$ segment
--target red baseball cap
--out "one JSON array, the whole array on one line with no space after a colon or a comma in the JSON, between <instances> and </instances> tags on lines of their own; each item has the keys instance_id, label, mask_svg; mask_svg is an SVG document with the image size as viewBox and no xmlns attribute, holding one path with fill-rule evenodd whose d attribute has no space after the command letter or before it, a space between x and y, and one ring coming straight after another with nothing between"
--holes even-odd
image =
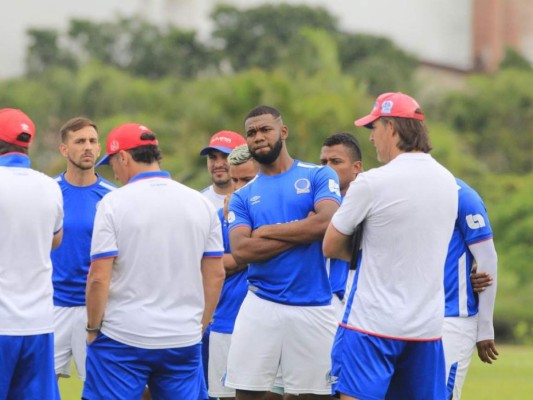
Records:
<instances>
[{"instance_id":1,"label":"red baseball cap","mask_svg":"<svg viewBox=\"0 0 533 400\"><path fill-rule=\"evenodd\" d=\"M147 133L153 134L153 132L147 127L143 125L135 123L125 123L113 129L108 135L106 145L106 154L96 165L96 166L109 164L109 157L117 153L122 150L128 150L142 146L151 145L158 145L157 139L151 140L141 139L142 134Z\"/></svg>"},{"instance_id":2,"label":"red baseball cap","mask_svg":"<svg viewBox=\"0 0 533 400\"><path fill-rule=\"evenodd\" d=\"M380 95L376 100L373 108L370 114L355 121L354 124L357 126L363 126L367 128L371 128L371 124L380 117L395 117L416 119L422 121L424 120L424 115L420 111L416 113L416 110L420 110L420 107L416 100L409 96L400 92L395 93L385 93Z\"/></svg>"},{"instance_id":3,"label":"red baseball cap","mask_svg":"<svg viewBox=\"0 0 533 400\"><path fill-rule=\"evenodd\" d=\"M33 140L35 133L35 127L33 122L25 113L18 109L6 108L0 110L0 140L4 141L8 143L26 148L28 148ZM30 140L27 142L20 141L16 138L22 133L26 133L30 135Z\"/></svg>"},{"instance_id":4,"label":"red baseball cap","mask_svg":"<svg viewBox=\"0 0 533 400\"><path fill-rule=\"evenodd\" d=\"M242 136L236 132L223 130L215 134L211 137L210 142L208 146L201 150L200 155L202 156L207 155L210 150L217 150L227 154L231 153L233 149L240 145L246 144L246 139Z\"/></svg>"}]
</instances>

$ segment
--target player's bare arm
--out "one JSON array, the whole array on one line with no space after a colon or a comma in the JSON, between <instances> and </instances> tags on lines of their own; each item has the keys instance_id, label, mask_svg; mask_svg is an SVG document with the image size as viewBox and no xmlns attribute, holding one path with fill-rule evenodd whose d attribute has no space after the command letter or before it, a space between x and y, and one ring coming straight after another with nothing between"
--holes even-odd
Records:
<instances>
[{"instance_id":1,"label":"player's bare arm","mask_svg":"<svg viewBox=\"0 0 533 400\"><path fill-rule=\"evenodd\" d=\"M353 252L352 245L352 236L346 235L340 232L330 223L326 231L323 242L323 252L325 257L331 258L342 259L340 260L350 261Z\"/></svg>"},{"instance_id":2,"label":"player's bare arm","mask_svg":"<svg viewBox=\"0 0 533 400\"><path fill-rule=\"evenodd\" d=\"M56 249L61 244L63 236L63 230L62 227L59 231L54 234L51 247L52 249Z\"/></svg>"},{"instance_id":3,"label":"player's bare arm","mask_svg":"<svg viewBox=\"0 0 533 400\"><path fill-rule=\"evenodd\" d=\"M252 232L252 238L262 238L286 241L298 244L308 243L322 239L334 213L339 207L338 203L332 200L323 200L316 204L316 209L312 212L304 219L298 221L281 224L264 225L260 227Z\"/></svg>"},{"instance_id":4,"label":"player's bare arm","mask_svg":"<svg viewBox=\"0 0 533 400\"><path fill-rule=\"evenodd\" d=\"M98 333L98 329L102 324L104 312L108 296L113 264L115 257L110 257L94 260L91 264L87 280L86 295L86 305L88 318L87 323L88 334L87 335L87 344L95 340Z\"/></svg>"},{"instance_id":5,"label":"player's bare arm","mask_svg":"<svg viewBox=\"0 0 533 400\"><path fill-rule=\"evenodd\" d=\"M225 276L224 268L221 257L203 257L201 261L201 270L203 282L204 296L205 303L203 316L202 317L202 331L203 333L211 320L220 296Z\"/></svg>"},{"instance_id":6,"label":"player's bare arm","mask_svg":"<svg viewBox=\"0 0 533 400\"><path fill-rule=\"evenodd\" d=\"M246 264L237 264L232 254L228 253L227 253L225 254L224 254L222 259L223 261L224 269L227 277L239 272L247 268L249 266Z\"/></svg>"},{"instance_id":7,"label":"player's bare arm","mask_svg":"<svg viewBox=\"0 0 533 400\"><path fill-rule=\"evenodd\" d=\"M230 231L230 240L233 257L238 264L248 264L252 262L259 262L267 260L295 246L295 244L285 241L251 237L251 229L246 226L239 226Z\"/></svg>"}]
</instances>

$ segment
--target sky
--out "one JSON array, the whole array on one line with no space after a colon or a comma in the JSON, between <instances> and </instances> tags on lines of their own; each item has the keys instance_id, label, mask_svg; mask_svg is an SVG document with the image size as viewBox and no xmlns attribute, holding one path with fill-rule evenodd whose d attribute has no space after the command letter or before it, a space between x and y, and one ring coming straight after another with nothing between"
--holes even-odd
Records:
<instances>
[{"instance_id":1,"label":"sky","mask_svg":"<svg viewBox=\"0 0 533 400\"><path fill-rule=\"evenodd\" d=\"M54 28L65 31L71 18L77 17L99 21L109 21L116 15L128 16L140 14L153 21L159 22L167 20L169 14L165 6L170 2L174 4L175 9L187 9L189 12L174 16L174 20L186 25L193 26L204 37L209 29L207 17L209 9L217 2L226 2L238 6L249 7L266 2L278 4L283 2L295 4L302 3L312 6L322 5L338 18L340 27L346 30L385 35L409 52L423 54L428 61L436 63L448 62L459 68L468 68L471 42L469 33L470 9L469 2L464 0L381 0L377 1L367 0L212 0L93 0L89 1L71 0L18 0L2 3L3 22L0 26L0 79L20 75L24 70L24 56L29 43L25 32L29 28Z\"/></svg>"}]
</instances>

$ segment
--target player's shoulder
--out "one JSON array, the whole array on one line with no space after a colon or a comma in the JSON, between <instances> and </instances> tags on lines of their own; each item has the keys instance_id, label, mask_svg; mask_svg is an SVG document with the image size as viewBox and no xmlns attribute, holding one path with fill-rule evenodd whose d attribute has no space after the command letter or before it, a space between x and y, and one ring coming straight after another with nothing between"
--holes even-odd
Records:
<instances>
[{"instance_id":1,"label":"player's shoulder","mask_svg":"<svg viewBox=\"0 0 533 400\"><path fill-rule=\"evenodd\" d=\"M117 189L117 186L113 183L98 175L98 179L97 184L98 189L103 190L101 191L108 192L113 191Z\"/></svg>"}]
</instances>

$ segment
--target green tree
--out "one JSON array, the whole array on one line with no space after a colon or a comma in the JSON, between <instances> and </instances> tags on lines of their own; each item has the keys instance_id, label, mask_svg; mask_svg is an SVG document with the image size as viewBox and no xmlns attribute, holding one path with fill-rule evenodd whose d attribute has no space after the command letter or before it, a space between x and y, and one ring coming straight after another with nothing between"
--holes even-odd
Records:
<instances>
[{"instance_id":1,"label":"green tree","mask_svg":"<svg viewBox=\"0 0 533 400\"><path fill-rule=\"evenodd\" d=\"M322 29L328 32L337 32L335 18L322 8L313 8L301 5L297 6L282 4L280 5L264 5L254 8L240 10L235 7L224 5L217 6L211 17L214 23L213 37L219 42L222 51L234 71L238 71L254 67L270 70L276 67L282 58L288 54L287 44L302 28L307 27L315 29Z\"/></svg>"},{"instance_id":2,"label":"green tree","mask_svg":"<svg viewBox=\"0 0 533 400\"><path fill-rule=\"evenodd\" d=\"M30 42L27 52L26 59L26 66L28 74L38 74L51 67L55 67L76 68L76 62L73 55L59 46L58 42L59 38L59 34L56 30L48 29L29 29L27 32Z\"/></svg>"}]
</instances>

